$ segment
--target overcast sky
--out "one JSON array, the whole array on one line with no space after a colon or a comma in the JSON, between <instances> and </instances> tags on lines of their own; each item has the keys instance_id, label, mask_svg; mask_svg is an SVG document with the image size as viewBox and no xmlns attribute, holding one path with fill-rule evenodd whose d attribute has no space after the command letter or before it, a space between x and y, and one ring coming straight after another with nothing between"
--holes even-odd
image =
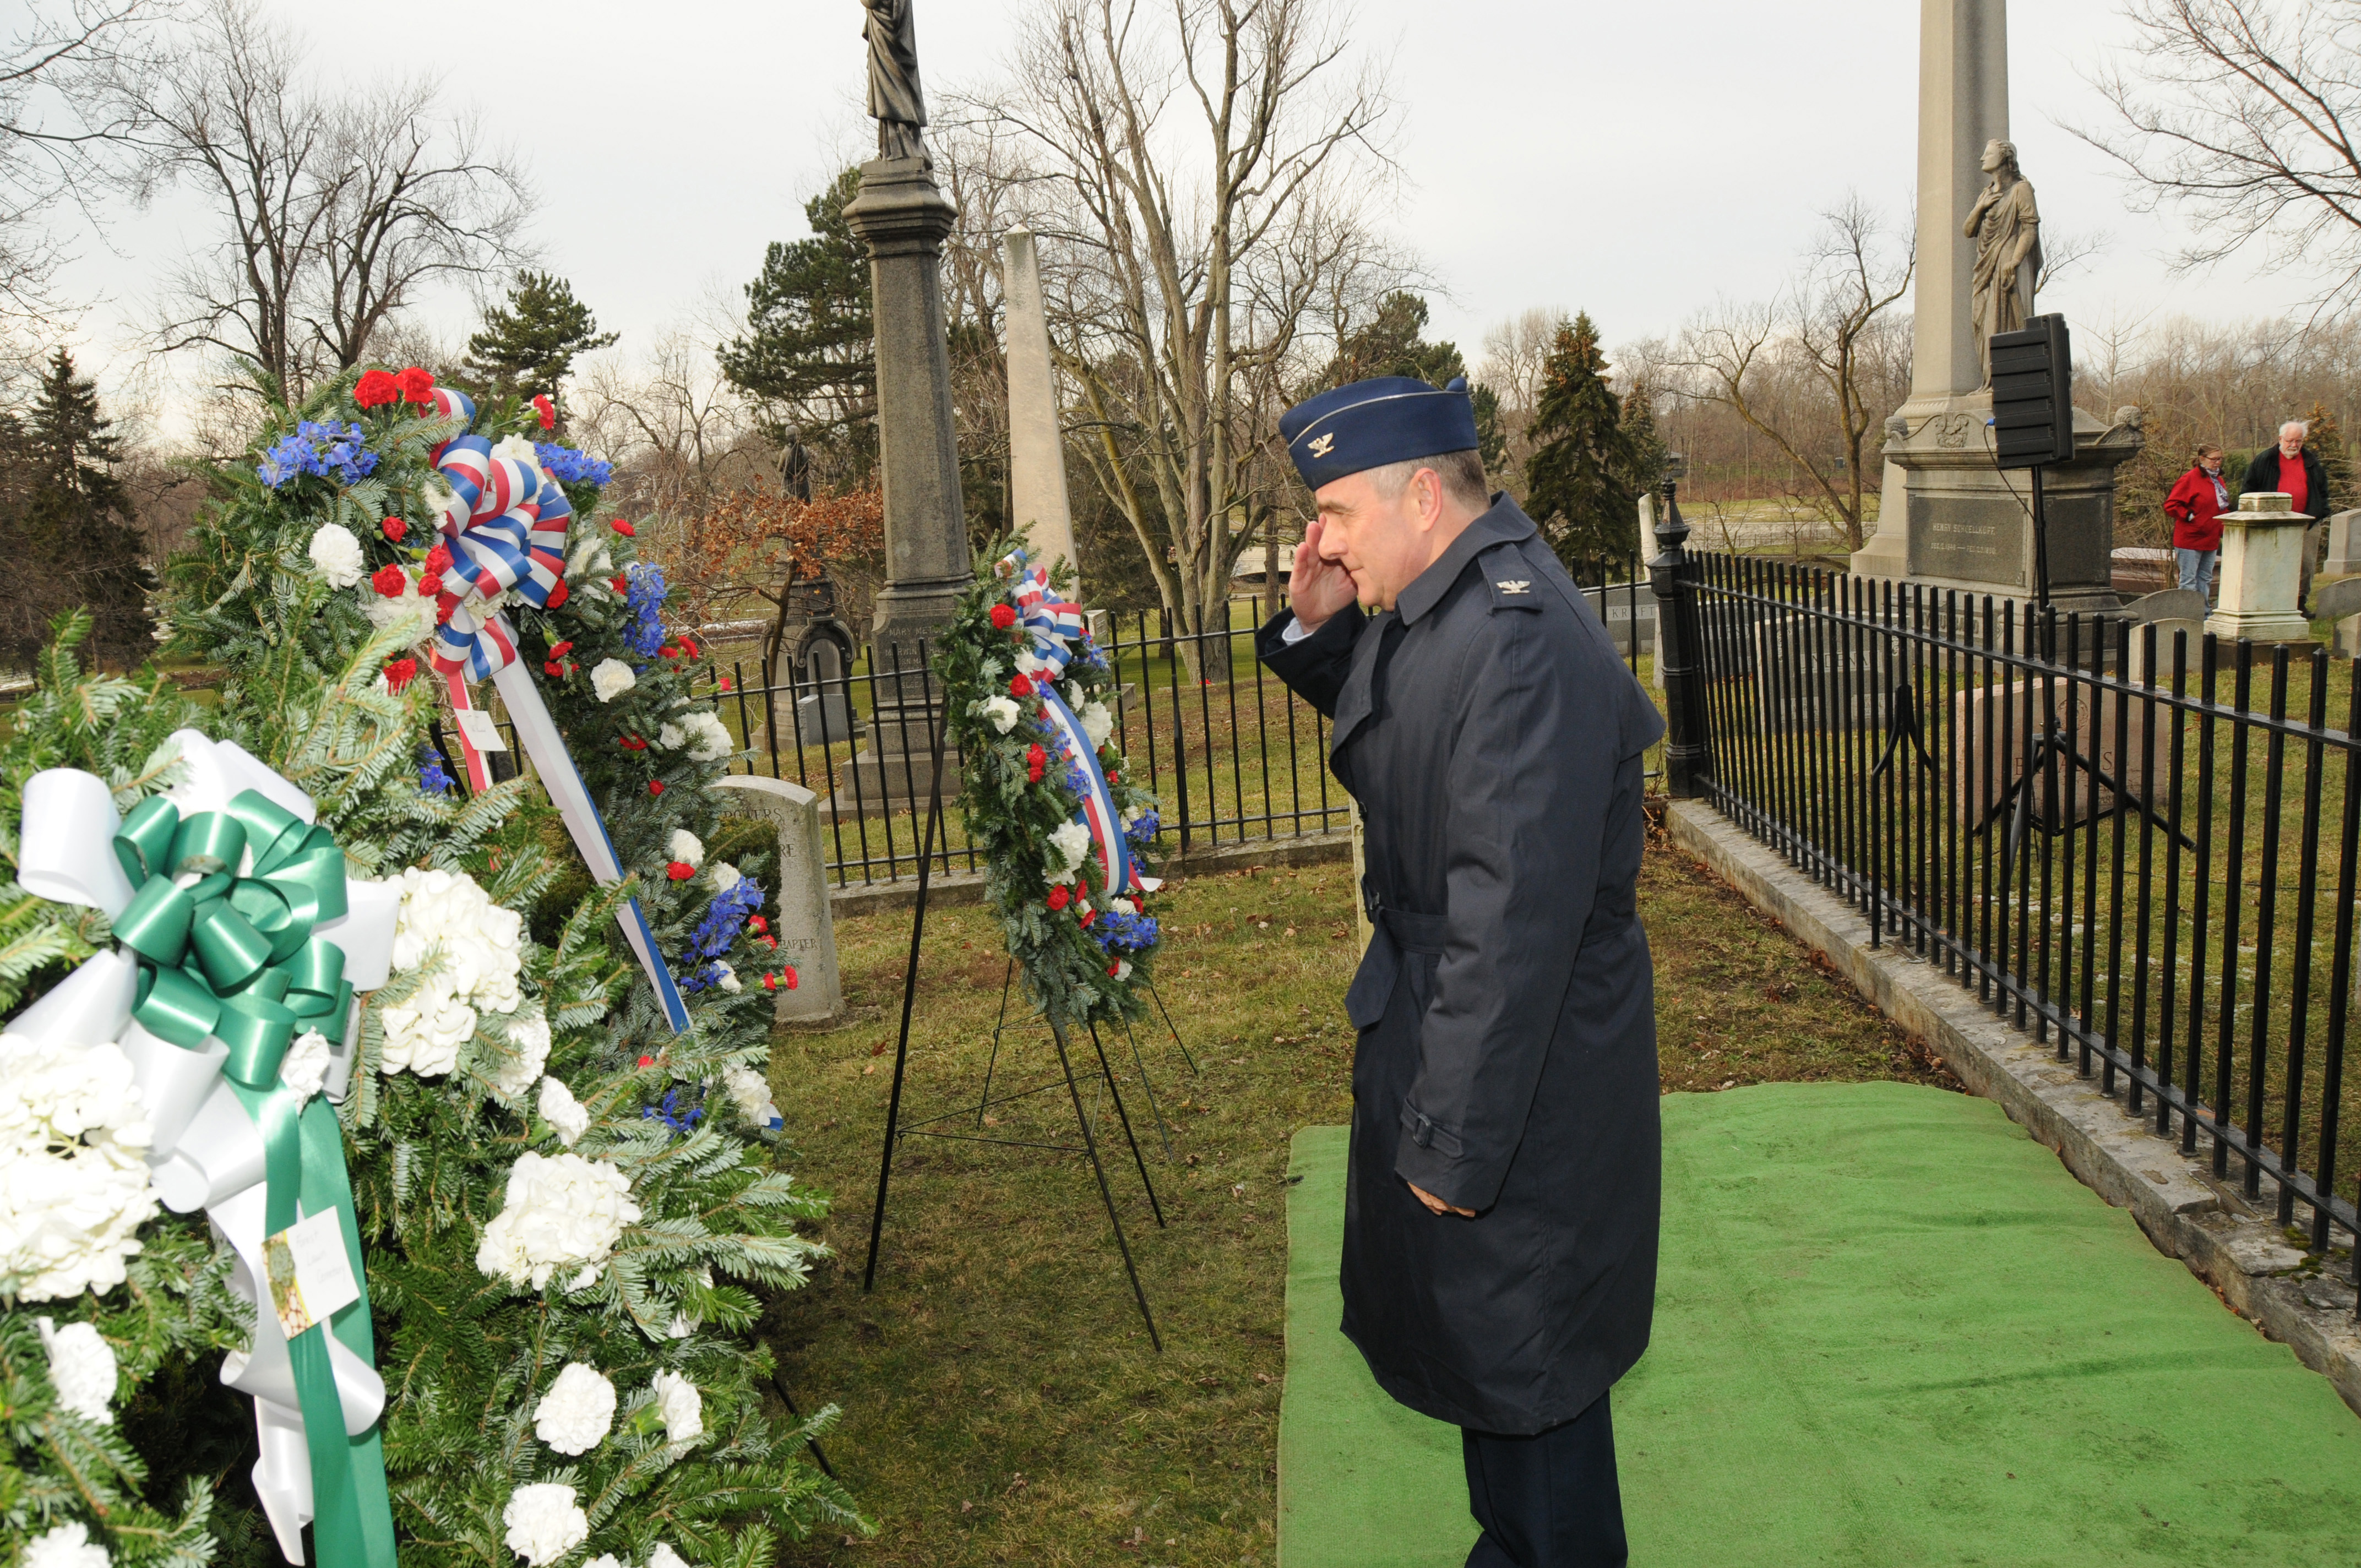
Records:
<instances>
[{"instance_id":1,"label":"overcast sky","mask_svg":"<svg viewBox=\"0 0 2361 1568\"><path fill-rule=\"evenodd\" d=\"M1589 310L1609 345L1667 331L1713 296L1768 293L1811 234L1817 212L1852 189L1904 218L1915 168L1917 6L1907 0L1697 0L1638 6L1575 0L1350 0L1363 48L1390 56L1404 119L1400 145L1411 185L1399 207L1400 235L1432 269L1435 328L1476 358L1486 326L1532 305ZM472 105L523 159L544 200L535 235L546 260L630 346L686 315L701 293L735 289L757 271L765 242L803 235L802 204L872 133L858 106L866 72L858 0L679 0L668 6L583 0L560 7L507 0L436 0L331 7L265 0L310 38L313 60L331 81L411 70L440 73L448 101ZM2192 280L2169 275L2174 222L2129 213L2122 188L2063 125L2104 122L2082 74L2128 38L2115 0L2047 0L2017 6L2011 51L2013 130L2049 230L2111 232L2109 247L2043 300L2081 323L2153 312L2228 319L2279 312L2304 297L2301 280L2254 276L2244 265ZM170 201L85 242L68 283L79 296L102 298L79 333L86 362L122 387L157 268L208 236L202 212ZM930 93L990 79L1016 0L917 0L920 59ZM434 302L431 323L456 344L473 323L473 308L457 297Z\"/></svg>"}]
</instances>

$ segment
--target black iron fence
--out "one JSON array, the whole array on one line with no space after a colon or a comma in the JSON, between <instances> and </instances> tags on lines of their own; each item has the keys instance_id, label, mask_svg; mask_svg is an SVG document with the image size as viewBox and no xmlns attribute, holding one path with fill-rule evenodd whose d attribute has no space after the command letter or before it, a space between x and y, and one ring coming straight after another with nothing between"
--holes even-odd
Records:
<instances>
[{"instance_id":1,"label":"black iron fence","mask_svg":"<svg viewBox=\"0 0 2361 1568\"><path fill-rule=\"evenodd\" d=\"M2361 1168L2361 1110L2344 1069L2354 990L2361 669L2313 646L2263 645L1949 591L1733 555L1684 555L1676 542L1653 566L1670 621L1665 650L1673 794L1702 797L1869 917L1873 943L1894 943L1939 966L2170 1138L2324 1249L2357 1218L2337 1188Z\"/></svg>"}]
</instances>

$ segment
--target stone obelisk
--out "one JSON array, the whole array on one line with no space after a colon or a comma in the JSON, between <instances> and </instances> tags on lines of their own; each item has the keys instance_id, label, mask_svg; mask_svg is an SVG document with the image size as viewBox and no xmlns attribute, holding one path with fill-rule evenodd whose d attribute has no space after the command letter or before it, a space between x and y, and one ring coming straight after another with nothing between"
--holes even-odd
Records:
<instances>
[{"instance_id":1,"label":"stone obelisk","mask_svg":"<svg viewBox=\"0 0 2361 1568\"><path fill-rule=\"evenodd\" d=\"M873 662L878 675L872 750L852 760L862 804L925 796L930 787L931 709L921 677L928 647L972 577L963 512L940 280L940 250L958 213L937 187L920 133L926 115L917 75L911 0L868 0L872 113L879 120L881 157L862 166L860 190L843 215L871 250L879 430L887 569L872 630ZM840 790L833 805L839 812L851 809L851 794Z\"/></svg>"},{"instance_id":2,"label":"stone obelisk","mask_svg":"<svg viewBox=\"0 0 2361 1568\"><path fill-rule=\"evenodd\" d=\"M1019 226L1004 236L1004 277L1013 523L1028 533L1034 559L1047 566L1061 559L1075 570L1079 594L1079 559L1074 546L1057 385L1048 331L1038 251L1032 233Z\"/></svg>"}]
</instances>

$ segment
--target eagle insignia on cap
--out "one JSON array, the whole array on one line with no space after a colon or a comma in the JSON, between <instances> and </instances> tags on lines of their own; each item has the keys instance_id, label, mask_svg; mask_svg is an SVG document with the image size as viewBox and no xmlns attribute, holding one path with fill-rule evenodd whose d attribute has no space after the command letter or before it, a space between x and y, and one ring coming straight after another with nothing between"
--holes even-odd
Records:
<instances>
[{"instance_id":1,"label":"eagle insignia on cap","mask_svg":"<svg viewBox=\"0 0 2361 1568\"><path fill-rule=\"evenodd\" d=\"M1521 595L1529 592L1531 585L1530 580L1503 580L1497 582L1495 586L1505 595Z\"/></svg>"},{"instance_id":2,"label":"eagle insignia on cap","mask_svg":"<svg viewBox=\"0 0 2361 1568\"><path fill-rule=\"evenodd\" d=\"M1336 438L1334 433L1323 434L1312 439L1308 444L1309 455L1315 459L1325 458L1333 448Z\"/></svg>"}]
</instances>

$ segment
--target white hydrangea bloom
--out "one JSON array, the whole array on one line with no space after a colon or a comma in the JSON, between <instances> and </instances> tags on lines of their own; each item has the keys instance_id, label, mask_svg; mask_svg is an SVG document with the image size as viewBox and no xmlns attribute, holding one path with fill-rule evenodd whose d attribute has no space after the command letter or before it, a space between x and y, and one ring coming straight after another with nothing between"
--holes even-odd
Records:
<instances>
[{"instance_id":1,"label":"white hydrangea bloom","mask_svg":"<svg viewBox=\"0 0 2361 1568\"><path fill-rule=\"evenodd\" d=\"M334 522L323 525L311 536L306 553L324 579L334 588L349 588L362 582L367 575L365 557L358 539L346 527Z\"/></svg>"},{"instance_id":2,"label":"white hydrangea bloom","mask_svg":"<svg viewBox=\"0 0 2361 1568\"><path fill-rule=\"evenodd\" d=\"M594 693L600 702L606 703L636 686L636 678L631 668L620 661L610 657L600 662L591 672Z\"/></svg>"},{"instance_id":3,"label":"white hydrangea bloom","mask_svg":"<svg viewBox=\"0 0 2361 1568\"><path fill-rule=\"evenodd\" d=\"M652 1391L658 1412L665 1424L668 1441L674 1443L693 1442L704 1434L701 1412L701 1396L692 1381L670 1370L660 1370L653 1376Z\"/></svg>"},{"instance_id":4,"label":"white hydrangea bloom","mask_svg":"<svg viewBox=\"0 0 2361 1568\"><path fill-rule=\"evenodd\" d=\"M1113 718L1104 703L1093 700L1079 711L1077 717L1086 736L1093 749L1104 745L1113 731Z\"/></svg>"},{"instance_id":5,"label":"white hydrangea bloom","mask_svg":"<svg viewBox=\"0 0 2361 1568\"><path fill-rule=\"evenodd\" d=\"M978 707L982 716L989 721L999 733L1006 734L1013 729L1018 719L1020 711L1014 700L1005 696L995 696L983 701Z\"/></svg>"},{"instance_id":6,"label":"white hydrangea bloom","mask_svg":"<svg viewBox=\"0 0 2361 1568\"><path fill-rule=\"evenodd\" d=\"M554 1077L546 1077L542 1080L538 1093L537 1113L557 1135L563 1146L570 1148L586 1133L589 1121L589 1113L574 1096L566 1084Z\"/></svg>"},{"instance_id":7,"label":"white hydrangea bloom","mask_svg":"<svg viewBox=\"0 0 2361 1568\"><path fill-rule=\"evenodd\" d=\"M583 1568L626 1568L621 1561L610 1553L603 1553L583 1563Z\"/></svg>"},{"instance_id":8,"label":"white hydrangea bloom","mask_svg":"<svg viewBox=\"0 0 2361 1568\"><path fill-rule=\"evenodd\" d=\"M725 892L733 887L743 878L734 865L724 861L715 861L708 870L708 879L718 890Z\"/></svg>"},{"instance_id":9,"label":"white hydrangea bloom","mask_svg":"<svg viewBox=\"0 0 2361 1568\"><path fill-rule=\"evenodd\" d=\"M686 717L683 722L690 758L701 762L715 762L728 756L738 748L736 740L719 716L709 710L700 710Z\"/></svg>"},{"instance_id":10,"label":"white hydrangea bloom","mask_svg":"<svg viewBox=\"0 0 2361 1568\"><path fill-rule=\"evenodd\" d=\"M326 1037L316 1029L312 1029L296 1037L282 1058L280 1076L282 1086L306 1098L321 1091L332 1059L331 1047Z\"/></svg>"},{"instance_id":11,"label":"white hydrangea bloom","mask_svg":"<svg viewBox=\"0 0 2361 1568\"><path fill-rule=\"evenodd\" d=\"M522 916L495 905L473 880L463 873L411 868L393 880L403 889L390 963L397 971L415 970L435 957L440 963L407 1001L379 1009L385 1042L380 1067L389 1072L407 1069L422 1077L442 1076L455 1069L460 1047L476 1033L479 1013L507 1014L521 1008Z\"/></svg>"},{"instance_id":12,"label":"white hydrangea bloom","mask_svg":"<svg viewBox=\"0 0 2361 1568\"><path fill-rule=\"evenodd\" d=\"M502 1211L485 1229L476 1260L484 1274L542 1288L557 1270L588 1266L593 1275L609 1255L624 1227L641 1219L642 1212L631 1197L629 1180L618 1167L568 1153L547 1157L528 1150L511 1167Z\"/></svg>"},{"instance_id":13,"label":"white hydrangea bloom","mask_svg":"<svg viewBox=\"0 0 2361 1568\"><path fill-rule=\"evenodd\" d=\"M689 1568L688 1564L668 1543L659 1542L652 1551L646 1568Z\"/></svg>"},{"instance_id":14,"label":"white hydrangea bloom","mask_svg":"<svg viewBox=\"0 0 2361 1568\"><path fill-rule=\"evenodd\" d=\"M535 472L539 471L538 455L534 443L521 433L512 433L495 444L491 454L496 457L511 458L525 465Z\"/></svg>"},{"instance_id":15,"label":"white hydrangea bloom","mask_svg":"<svg viewBox=\"0 0 2361 1568\"><path fill-rule=\"evenodd\" d=\"M580 1455L602 1442L611 1428L617 1403L617 1392L611 1381L591 1365L577 1362L564 1367L534 1409L535 1434L555 1452L569 1455Z\"/></svg>"},{"instance_id":16,"label":"white hydrangea bloom","mask_svg":"<svg viewBox=\"0 0 2361 1568\"><path fill-rule=\"evenodd\" d=\"M538 1009L510 1023L506 1033L517 1053L503 1063L494 1077L493 1087L505 1099L513 1100L527 1091L543 1074L552 1045L551 1028L545 1013Z\"/></svg>"},{"instance_id":17,"label":"white hydrangea bloom","mask_svg":"<svg viewBox=\"0 0 2361 1568\"><path fill-rule=\"evenodd\" d=\"M671 751L678 750L686 739L686 734L678 725L666 720L660 727L654 744L661 750Z\"/></svg>"},{"instance_id":18,"label":"white hydrangea bloom","mask_svg":"<svg viewBox=\"0 0 2361 1568\"><path fill-rule=\"evenodd\" d=\"M150 1125L127 1058L116 1045L37 1045L24 1036L0 1036L0 1292L29 1300L70 1298L92 1288L102 1294L125 1281L126 1258L141 1250L135 1232L158 1211L144 1157L150 1141Z\"/></svg>"},{"instance_id":19,"label":"white hydrangea bloom","mask_svg":"<svg viewBox=\"0 0 2361 1568\"><path fill-rule=\"evenodd\" d=\"M705 848L699 839L686 828L675 828L668 839L667 850L670 860L689 864L693 868L702 865L705 855Z\"/></svg>"},{"instance_id":20,"label":"white hydrangea bloom","mask_svg":"<svg viewBox=\"0 0 2361 1568\"><path fill-rule=\"evenodd\" d=\"M557 1561L584 1541L589 1533L588 1517L577 1504L576 1488L557 1483L536 1483L517 1487L503 1510L504 1543L533 1568Z\"/></svg>"},{"instance_id":21,"label":"white hydrangea bloom","mask_svg":"<svg viewBox=\"0 0 2361 1568\"><path fill-rule=\"evenodd\" d=\"M455 979L446 971L439 971L428 977L406 1002L381 1006L378 1011L385 1042L379 1064L388 1073L408 1070L422 1078L444 1077L456 1069L460 1047L476 1033L478 1012L459 998Z\"/></svg>"},{"instance_id":22,"label":"white hydrangea bloom","mask_svg":"<svg viewBox=\"0 0 2361 1568\"><path fill-rule=\"evenodd\" d=\"M89 1541L86 1526L78 1522L58 1526L26 1544L18 1568L111 1568L111 1560L104 1546Z\"/></svg>"},{"instance_id":23,"label":"white hydrangea bloom","mask_svg":"<svg viewBox=\"0 0 2361 1568\"><path fill-rule=\"evenodd\" d=\"M60 1329L46 1316L37 1319L37 1327L48 1355L49 1381L60 1406L95 1423L113 1424L111 1405L116 1391L118 1371L115 1354L93 1323L72 1322Z\"/></svg>"},{"instance_id":24,"label":"white hydrangea bloom","mask_svg":"<svg viewBox=\"0 0 2361 1568\"><path fill-rule=\"evenodd\" d=\"M755 1069L742 1065L732 1065L723 1069L723 1081L730 1099L749 1124L760 1128L767 1127L780 1116L766 1078Z\"/></svg>"},{"instance_id":25,"label":"white hydrangea bloom","mask_svg":"<svg viewBox=\"0 0 2361 1568\"><path fill-rule=\"evenodd\" d=\"M1050 845L1061 862L1060 874L1053 875L1052 881L1061 883L1070 881L1087 855L1092 840L1090 829L1081 822L1068 821L1049 835Z\"/></svg>"}]
</instances>

